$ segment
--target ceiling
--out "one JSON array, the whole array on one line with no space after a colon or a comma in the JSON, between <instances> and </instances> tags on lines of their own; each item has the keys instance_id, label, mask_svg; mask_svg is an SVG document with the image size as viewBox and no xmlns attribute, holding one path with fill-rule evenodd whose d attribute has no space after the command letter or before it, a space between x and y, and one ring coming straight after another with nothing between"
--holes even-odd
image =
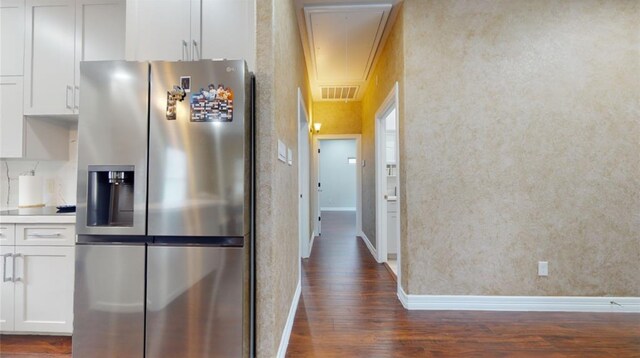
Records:
<instances>
[{"instance_id":1,"label":"ceiling","mask_svg":"<svg viewBox=\"0 0 640 358\"><path fill-rule=\"evenodd\" d=\"M313 101L343 101L348 100L361 101L380 53L397 14L401 0L352 0L348 1L312 0L296 0L296 8L299 26L312 93Z\"/></svg>"}]
</instances>

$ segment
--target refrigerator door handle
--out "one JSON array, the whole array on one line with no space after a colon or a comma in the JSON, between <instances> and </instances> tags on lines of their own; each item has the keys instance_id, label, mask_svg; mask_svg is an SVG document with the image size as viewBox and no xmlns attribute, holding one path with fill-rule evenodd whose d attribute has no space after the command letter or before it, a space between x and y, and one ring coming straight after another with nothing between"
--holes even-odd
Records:
<instances>
[{"instance_id":1,"label":"refrigerator door handle","mask_svg":"<svg viewBox=\"0 0 640 358\"><path fill-rule=\"evenodd\" d=\"M7 259L8 257L12 257L13 255L12 253L8 253L3 255L3 282L13 281L13 277L7 277Z\"/></svg>"}]
</instances>

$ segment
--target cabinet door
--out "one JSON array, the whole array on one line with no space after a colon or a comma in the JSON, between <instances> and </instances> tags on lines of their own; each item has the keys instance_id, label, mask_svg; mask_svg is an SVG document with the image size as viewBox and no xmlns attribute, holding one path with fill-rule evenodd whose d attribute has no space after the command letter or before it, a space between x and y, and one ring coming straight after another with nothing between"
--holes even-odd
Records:
<instances>
[{"instance_id":1,"label":"cabinet door","mask_svg":"<svg viewBox=\"0 0 640 358\"><path fill-rule=\"evenodd\" d=\"M207 16L202 16L200 45L201 59L225 58L230 59L246 59L250 70L255 70L255 1L251 0L202 0L202 14Z\"/></svg>"},{"instance_id":2,"label":"cabinet door","mask_svg":"<svg viewBox=\"0 0 640 358\"><path fill-rule=\"evenodd\" d=\"M23 129L24 125L23 110L23 77L0 77L0 158L19 158L23 156Z\"/></svg>"},{"instance_id":3,"label":"cabinet door","mask_svg":"<svg viewBox=\"0 0 640 358\"><path fill-rule=\"evenodd\" d=\"M15 284L15 330L25 332L71 333L73 322L73 292L74 270L74 247L22 246L16 246L16 253L14 257L16 261Z\"/></svg>"},{"instance_id":4,"label":"cabinet door","mask_svg":"<svg viewBox=\"0 0 640 358\"><path fill-rule=\"evenodd\" d=\"M0 245L9 245L13 246L15 243L15 224L4 223L0 223Z\"/></svg>"},{"instance_id":5,"label":"cabinet door","mask_svg":"<svg viewBox=\"0 0 640 358\"><path fill-rule=\"evenodd\" d=\"M74 109L77 113L79 106L79 92L80 72L79 65L81 61L125 60L125 13L126 9L125 0L77 0L76 7L76 39L74 101Z\"/></svg>"},{"instance_id":6,"label":"cabinet door","mask_svg":"<svg viewBox=\"0 0 640 358\"><path fill-rule=\"evenodd\" d=\"M13 270L13 260L14 246L0 246L0 294L0 331L14 331L14 284L12 280Z\"/></svg>"},{"instance_id":7,"label":"cabinet door","mask_svg":"<svg viewBox=\"0 0 640 358\"><path fill-rule=\"evenodd\" d=\"M24 47L24 33L25 25L24 0L0 0L0 76L23 76Z\"/></svg>"},{"instance_id":8,"label":"cabinet door","mask_svg":"<svg viewBox=\"0 0 640 358\"><path fill-rule=\"evenodd\" d=\"M64 115L73 114L74 59L75 45L75 0L28 0L26 7L27 19L26 36L24 110L26 115Z\"/></svg>"},{"instance_id":9,"label":"cabinet door","mask_svg":"<svg viewBox=\"0 0 640 358\"><path fill-rule=\"evenodd\" d=\"M398 214L395 212L388 212L387 235L387 254L397 254L397 243L398 239L397 236Z\"/></svg>"},{"instance_id":10,"label":"cabinet door","mask_svg":"<svg viewBox=\"0 0 640 358\"><path fill-rule=\"evenodd\" d=\"M134 55L128 54L127 58L141 61L154 60L164 60L168 61L189 60L189 45L191 41L190 24L191 1L181 0L129 0L127 6L127 47Z\"/></svg>"}]
</instances>

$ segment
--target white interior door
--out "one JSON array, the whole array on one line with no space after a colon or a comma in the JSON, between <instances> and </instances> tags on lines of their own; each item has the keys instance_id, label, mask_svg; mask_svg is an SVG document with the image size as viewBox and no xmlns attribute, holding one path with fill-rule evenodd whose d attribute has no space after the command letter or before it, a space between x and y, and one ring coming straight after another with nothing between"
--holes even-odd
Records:
<instances>
[{"instance_id":1,"label":"white interior door","mask_svg":"<svg viewBox=\"0 0 640 358\"><path fill-rule=\"evenodd\" d=\"M27 0L27 22L26 31L24 111L25 115L64 115L73 114L74 59L75 49L75 0Z\"/></svg>"},{"instance_id":2,"label":"white interior door","mask_svg":"<svg viewBox=\"0 0 640 358\"><path fill-rule=\"evenodd\" d=\"M301 257L309 257L310 252L310 235L309 231L310 203L309 172L310 174L309 162L310 158L309 143L308 120L306 116L306 112L301 102L299 100L299 125L298 148L298 161L299 165L298 169L299 185L299 229Z\"/></svg>"},{"instance_id":3,"label":"white interior door","mask_svg":"<svg viewBox=\"0 0 640 358\"><path fill-rule=\"evenodd\" d=\"M16 246L15 263L15 327L16 331L71 333L73 326L74 247L28 246Z\"/></svg>"},{"instance_id":4,"label":"white interior door","mask_svg":"<svg viewBox=\"0 0 640 358\"><path fill-rule=\"evenodd\" d=\"M4 331L6 332L14 330L14 294L13 271L13 262L14 246L0 246L0 264L2 265L0 268L1 274L0 279L0 331Z\"/></svg>"},{"instance_id":5,"label":"white interior door","mask_svg":"<svg viewBox=\"0 0 640 358\"><path fill-rule=\"evenodd\" d=\"M320 165L321 161L321 156L320 143L321 142L317 141L317 154L316 158L317 174L317 181L316 185L317 189L317 208L316 206L317 214L317 223L316 227L318 236L320 236L322 232L321 227L321 196L322 192L321 179L320 181L321 175Z\"/></svg>"}]
</instances>

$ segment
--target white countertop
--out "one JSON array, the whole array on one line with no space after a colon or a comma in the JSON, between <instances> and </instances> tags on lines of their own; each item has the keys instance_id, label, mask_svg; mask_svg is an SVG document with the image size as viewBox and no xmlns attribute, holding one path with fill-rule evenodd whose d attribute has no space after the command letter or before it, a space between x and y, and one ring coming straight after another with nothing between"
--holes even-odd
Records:
<instances>
[{"instance_id":1,"label":"white countertop","mask_svg":"<svg viewBox=\"0 0 640 358\"><path fill-rule=\"evenodd\" d=\"M75 224L76 220L75 213L56 213L57 209L54 207L45 207L41 208L23 208L14 210L0 211L0 223L15 224L51 223L70 224Z\"/></svg>"}]
</instances>

